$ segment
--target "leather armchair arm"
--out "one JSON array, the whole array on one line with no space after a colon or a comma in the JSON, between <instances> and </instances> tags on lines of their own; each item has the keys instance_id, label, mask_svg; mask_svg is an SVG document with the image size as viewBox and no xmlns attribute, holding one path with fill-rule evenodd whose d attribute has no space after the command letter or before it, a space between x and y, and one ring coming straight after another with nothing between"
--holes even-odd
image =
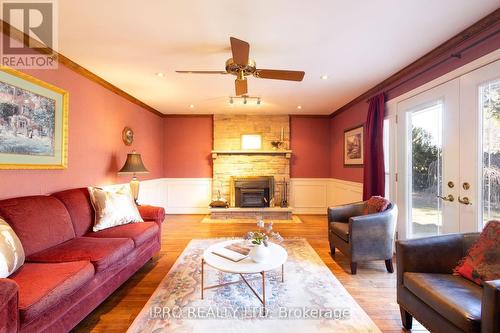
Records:
<instances>
[{"instance_id":1,"label":"leather armchair arm","mask_svg":"<svg viewBox=\"0 0 500 333\"><path fill-rule=\"evenodd\" d=\"M349 218L349 242L351 246L352 261L365 260L371 260L383 258L389 259L392 258L394 251L394 241L397 212L397 206L391 204L390 208L382 212L366 215L356 216Z\"/></svg>"},{"instance_id":2,"label":"leather armchair arm","mask_svg":"<svg viewBox=\"0 0 500 333\"><path fill-rule=\"evenodd\" d=\"M451 274L453 269L464 254L464 234L450 234L448 235L437 236L401 241L396 241L396 247L397 269L397 281L398 285L402 285L404 272L438 273Z\"/></svg>"},{"instance_id":3,"label":"leather armchair arm","mask_svg":"<svg viewBox=\"0 0 500 333\"><path fill-rule=\"evenodd\" d=\"M481 308L481 333L500 333L500 280L493 280L484 282L483 287L483 292Z\"/></svg>"},{"instance_id":4,"label":"leather armchair arm","mask_svg":"<svg viewBox=\"0 0 500 333\"><path fill-rule=\"evenodd\" d=\"M328 208L328 222L343 222L347 223L350 217L362 215L365 204L364 202L359 202L351 204L338 206Z\"/></svg>"},{"instance_id":5,"label":"leather armchair arm","mask_svg":"<svg viewBox=\"0 0 500 333\"><path fill-rule=\"evenodd\" d=\"M4 332L8 333L17 332L19 329L19 321L18 298L18 292L19 288L16 282L12 280L8 279L0 279L0 332Z\"/></svg>"},{"instance_id":6,"label":"leather armchair arm","mask_svg":"<svg viewBox=\"0 0 500 333\"><path fill-rule=\"evenodd\" d=\"M153 221L157 223L160 227L165 218L165 209L161 207L152 206L146 205L142 205L137 207L141 216L144 220Z\"/></svg>"}]
</instances>

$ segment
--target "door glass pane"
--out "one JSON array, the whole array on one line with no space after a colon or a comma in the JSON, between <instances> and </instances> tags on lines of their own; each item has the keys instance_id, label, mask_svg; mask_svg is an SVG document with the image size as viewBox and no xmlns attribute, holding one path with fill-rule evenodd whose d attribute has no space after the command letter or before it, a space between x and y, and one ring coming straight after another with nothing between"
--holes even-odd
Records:
<instances>
[{"instance_id":1,"label":"door glass pane","mask_svg":"<svg viewBox=\"0 0 500 333\"><path fill-rule=\"evenodd\" d=\"M384 155L385 177L385 198L391 199L390 187L391 189L390 178L390 151L389 142L390 136L389 138L390 128L390 123L389 119L385 118L383 124L383 147Z\"/></svg>"},{"instance_id":2,"label":"door glass pane","mask_svg":"<svg viewBox=\"0 0 500 333\"><path fill-rule=\"evenodd\" d=\"M482 201L483 209L482 220L483 224L488 221L494 219L500 219L500 79L498 79L484 84L479 87L479 99L482 118L482 161L483 165L482 170Z\"/></svg>"},{"instance_id":3,"label":"door glass pane","mask_svg":"<svg viewBox=\"0 0 500 333\"><path fill-rule=\"evenodd\" d=\"M416 109L410 113L410 127L411 133L409 133L411 137L409 151L411 155L409 169L409 183L411 186L411 196L409 204L411 208L409 211L410 215L410 237L421 237L440 234L442 231L442 201L436 197L442 194L441 188L442 178L442 120L443 104L440 100L430 105Z\"/></svg>"}]
</instances>

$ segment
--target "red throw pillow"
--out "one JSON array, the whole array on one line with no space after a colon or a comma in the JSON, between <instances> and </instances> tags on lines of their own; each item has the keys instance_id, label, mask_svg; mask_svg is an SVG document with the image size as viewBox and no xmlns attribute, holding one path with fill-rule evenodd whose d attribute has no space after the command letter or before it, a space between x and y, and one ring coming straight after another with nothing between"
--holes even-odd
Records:
<instances>
[{"instance_id":1,"label":"red throw pillow","mask_svg":"<svg viewBox=\"0 0 500 333\"><path fill-rule=\"evenodd\" d=\"M487 223L480 235L479 239L475 242L469 250L466 256L462 259L454 270L454 275L459 275L480 285L485 281L500 279L500 221L493 220Z\"/></svg>"},{"instance_id":2,"label":"red throw pillow","mask_svg":"<svg viewBox=\"0 0 500 333\"><path fill-rule=\"evenodd\" d=\"M384 211L386 210L390 203L386 198L379 196L372 196L366 203L364 209L364 215L372 214Z\"/></svg>"}]
</instances>

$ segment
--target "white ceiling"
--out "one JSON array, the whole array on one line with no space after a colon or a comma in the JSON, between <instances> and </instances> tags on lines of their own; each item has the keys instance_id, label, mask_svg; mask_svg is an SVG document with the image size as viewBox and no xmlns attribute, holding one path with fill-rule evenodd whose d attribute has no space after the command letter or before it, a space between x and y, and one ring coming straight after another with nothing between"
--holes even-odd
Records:
<instances>
[{"instance_id":1,"label":"white ceiling","mask_svg":"<svg viewBox=\"0 0 500 333\"><path fill-rule=\"evenodd\" d=\"M496 9L499 5L499 0L314 0L256 0L252 1L206 0L84 0L59 0L59 52L137 98L166 114L198 113L203 114L220 113L329 114L381 81ZM305 70L306 74L302 83L249 78L249 95L263 97L261 106L249 104L230 107L227 98L234 93L234 76L212 75L178 74L173 70L224 70L225 60L231 56L229 45L230 35L250 42L250 55L260 68ZM165 78L156 77L155 72L165 72ZM319 79L322 74L328 74L328 80Z\"/></svg>"}]
</instances>

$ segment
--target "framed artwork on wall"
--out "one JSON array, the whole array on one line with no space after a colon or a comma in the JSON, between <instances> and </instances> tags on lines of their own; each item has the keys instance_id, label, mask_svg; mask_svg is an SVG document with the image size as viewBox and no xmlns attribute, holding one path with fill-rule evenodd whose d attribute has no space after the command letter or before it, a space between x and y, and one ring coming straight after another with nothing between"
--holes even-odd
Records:
<instances>
[{"instance_id":1,"label":"framed artwork on wall","mask_svg":"<svg viewBox=\"0 0 500 333\"><path fill-rule=\"evenodd\" d=\"M0 70L0 169L67 169L68 141L68 92L21 72L3 66Z\"/></svg>"},{"instance_id":2,"label":"framed artwork on wall","mask_svg":"<svg viewBox=\"0 0 500 333\"><path fill-rule=\"evenodd\" d=\"M358 126L344 131L344 166L363 166L364 162L363 160L364 152L364 128L363 124Z\"/></svg>"}]
</instances>

